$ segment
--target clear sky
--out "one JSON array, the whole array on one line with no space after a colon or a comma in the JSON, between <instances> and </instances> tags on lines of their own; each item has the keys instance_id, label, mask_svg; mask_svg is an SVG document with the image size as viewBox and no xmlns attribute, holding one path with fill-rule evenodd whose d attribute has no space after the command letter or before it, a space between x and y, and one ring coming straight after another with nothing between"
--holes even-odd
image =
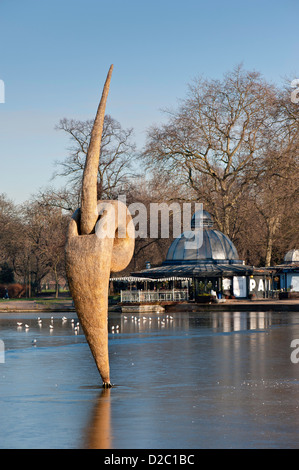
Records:
<instances>
[{"instance_id":1,"label":"clear sky","mask_svg":"<svg viewBox=\"0 0 299 470\"><path fill-rule=\"evenodd\" d=\"M299 0L150 0L0 0L0 78L5 83L5 103L0 103L0 190L17 203L23 202L40 189L50 185L61 186L63 181L50 182L56 160L63 160L67 154L68 136L53 129L61 118L89 119L94 117L109 66L113 63L114 69L106 111L119 121L124 128L134 127L136 144L140 147L144 144L146 128L163 120L161 109L175 106L178 98L183 98L192 79L200 75L210 78L218 78L238 64L243 63L245 69L260 71L269 82L282 84L284 77L299 78Z\"/></svg>"}]
</instances>

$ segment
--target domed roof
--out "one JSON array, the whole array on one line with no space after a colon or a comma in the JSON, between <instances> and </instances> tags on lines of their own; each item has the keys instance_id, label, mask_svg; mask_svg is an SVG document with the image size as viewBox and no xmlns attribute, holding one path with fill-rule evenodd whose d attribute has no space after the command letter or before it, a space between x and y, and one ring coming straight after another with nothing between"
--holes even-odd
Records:
<instances>
[{"instance_id":1,"label":"domed roof","mask_svg":"<svg viewBox=\"0 0 299 470\"><path fill-rule=\"evenodd\" d=\"M191 228L193 229L203 227L213 227L214 223L212 218L209 212L208 212L204 210L202 211L198 211L193 214L191 221Z\"/></svg>"},{"instance_id":2,"label":"domed roof","mask_svg":"<svg viewBox=\"0 0 299 470\"><path fill-rule=\"evenodd\" d=\"M287 252L284 258L284 262L288 263L289 262L299 262L299 251L298 249L294 249Z\"/></svg>"},{"instance_id":3,"label":"domed roof","mask_svg":"<svg viewBox=\"0 0 299 470\"><path fill-rule=\"evenodd\" d=\"M236 248L230 239L221 232L213 228L213 221L211 215L205 211L199 211L193 215L191 222L192 233L193 237L190 239L190 232L185 232L172 243L168 251L165 263L183 262L187 263L206 262L221 262L230 263L237 259L240 262Z\"/></svg>"}]
</instances>

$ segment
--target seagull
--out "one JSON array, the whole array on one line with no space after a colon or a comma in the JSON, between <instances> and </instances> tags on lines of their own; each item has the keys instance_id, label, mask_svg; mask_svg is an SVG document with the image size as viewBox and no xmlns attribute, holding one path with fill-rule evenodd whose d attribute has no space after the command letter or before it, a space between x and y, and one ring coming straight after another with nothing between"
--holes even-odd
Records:
<instances>
[{"instance_id":1,"label":"seagull","mask_svg":"<svg viewBox=\"0 0 299 470\"><path fill-rule=\"evenodd\" d=\"M49 325L49 328L52 329L54 328L53 325Z\"/></svg>"},{"instance_id":2,"label":"seagull","mask_svg":"<svg viewBox=\"0 0 299 470\"><path fill-rule=\"evenodd\" d=\"M36 346L37 340L35 339L32 340L32 345Z\"/></svg>"},{"instance_id":3,"label":"seagull","mask_svg":"<svg viewBox=\"0 0 299 470\"><path fill-rule=\"evenodd\" d=\"M17 326L20 326L18 327L22 326L22 322L17 322Z\"/></svg>"},{"instance_id":4,"label":"seagull","mask_svg":"<svg viewBox=\"0 0 299 470\"><path fill-rule=\"evenodd\" d=\"M29 325L27 324L25 324L25 328L28 329L29 327Z\"/></svg>"},{"instance_id":5,"label":"seagull","mask_svg":"<svg viewBox=\"0 0 299 470\"><path fill-rule=\"evenodd\" d=\"M67 317L63 316L62 319L62 321L66 321L67 319Z\"/></svg>"}]
</instances>

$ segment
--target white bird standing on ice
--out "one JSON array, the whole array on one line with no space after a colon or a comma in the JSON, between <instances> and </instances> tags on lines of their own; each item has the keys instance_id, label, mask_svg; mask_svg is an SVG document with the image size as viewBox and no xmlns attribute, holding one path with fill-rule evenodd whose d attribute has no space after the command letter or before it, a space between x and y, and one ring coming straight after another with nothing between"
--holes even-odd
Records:
<instances>
[{"instance_id":1,"label":"white bird standing on ice","mask_svg":"<svg viewBox=\"0 0 299 470\"><path fill-rule=\"evenodd\" d=\"M50 324L49 327L52 331L53 327L54 329L53 325Z\"/></svg>"}]
</instances>

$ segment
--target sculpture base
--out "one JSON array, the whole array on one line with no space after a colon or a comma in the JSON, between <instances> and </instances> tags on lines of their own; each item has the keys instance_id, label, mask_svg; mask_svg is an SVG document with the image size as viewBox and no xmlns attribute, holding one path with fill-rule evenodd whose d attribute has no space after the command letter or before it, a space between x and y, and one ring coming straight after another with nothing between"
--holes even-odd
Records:
<instances>
[{"instance_id":1,"label":"sculpture base","mask_svg":"<svg viewBox=\"0 0 299 470\"><path fill-rule=\"evenodd\" d=\"M102 387L106 389L111 388L112 388L112 384L110 382L108 383L103 383Z\"/></svg>"}]
</instances>

